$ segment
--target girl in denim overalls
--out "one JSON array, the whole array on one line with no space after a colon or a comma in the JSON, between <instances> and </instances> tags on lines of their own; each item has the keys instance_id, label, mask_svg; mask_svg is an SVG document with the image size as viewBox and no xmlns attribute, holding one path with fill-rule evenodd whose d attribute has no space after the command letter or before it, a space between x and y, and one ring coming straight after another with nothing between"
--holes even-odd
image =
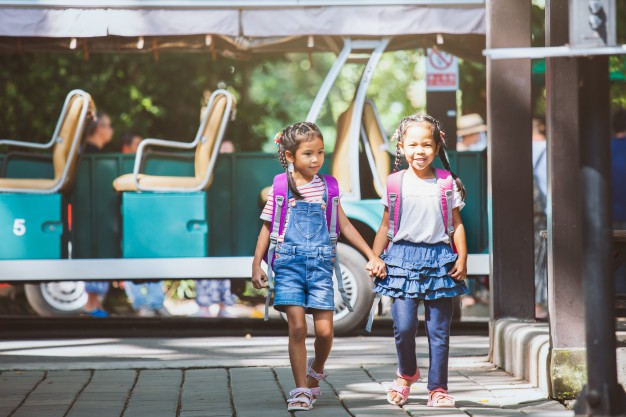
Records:
<instances>
[{"instance_id":1,"label":"girl in denim overalls","mask_svg":"<svg viewBox=\"0 0 626 417\"><path fill-rule=\"evenodd\" d=\"M328 191L323 181L317 174L324 161L324 147L322 134L316 124L304 122L290 125L277 135L275 140L279 148L279 159L288 176L287 212L283 236L279 236L274 259L275 287L274 309L287 314L289 330L289 353L296 389L292 390L288 402L288 411L311 410L313 402L320 396L319 380L325 377L324 366L331 349L333 338L334 289L332 280L335 255L331 245L325 212ZM273 191L271 191L261 217L264 221L258 240L253 263L252 282L255 288L267 287L268 278L261 266L261 262L268 249L270 233L270 222L274 204ZM372 251L358 232L352 225L339 205L337 221L341 232L354 247L366 255L369 261L365 267L371 275L385 275L384 263ZM305 341L307 330L305 314L313 314L315 326L315 356L307 361Z\"/></svg>"},{"instance_id":2,"label":"girl in denim overalls","mask_svg":"<svg viewBox=\"0 0 626 417\"><path fill-rule=\"evenodd\" d=\"M374 292L393 298L392 312L398 363L397 378L388 390L387 401L392 404L401 405L407 402L411 384L420 378L416 360L417 311L420 301L424 302L426 331L429 342L428 407L454 407L454 399L447 393L450 326L453 312L453 297L465 294L468 290L463 281L467 274L466 264L467 254L465 234L460 213L465 195L463 184L454 174L450 173L452 178L450 202L446 201L446 215L451 208L451 227L447 234L442 214L443 206L441 195L443 185L437 182L437 174L432 165L438 155L446 171L451 171L445 150L444 134L440 122L428 115L413 115L403 119L394 136L397 141L395 169L401 160L406 160L408 168L402 176L400 190L402 197L400 206L399 225L395 224L396 216L392 217L394 228L390 228L389 218L392 202L384 199L385 209L381 225L376 236L373 250L375 254L380 254L390 245L383 258L387 265L387 277L375 281ZM456 247L457 253L452 250L452 243Z\"/></svg>"}]
</instances>

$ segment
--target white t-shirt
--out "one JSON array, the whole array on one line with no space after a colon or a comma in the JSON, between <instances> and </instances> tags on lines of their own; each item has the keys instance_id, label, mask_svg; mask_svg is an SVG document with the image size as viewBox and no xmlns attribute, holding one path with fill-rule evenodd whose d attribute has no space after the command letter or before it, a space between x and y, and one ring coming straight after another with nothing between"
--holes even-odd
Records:
<instances>
[{"instance_id":1,"label":"white t-shirt","mask_svg":"<svg viewBox=\"0 0 626 417\"><path fill-rule=\"evenodd\" d=\"M307 184L297 187L305 202L324 203L325 185L323 180L317 175L315 175L312 181ZM274 208L273 186L268 193L268 199L260 217L262 220L270 222L272 221L272 215ZM291 203L295 201L296 199L292 197L289 201L282 235L277 239L282 242L288 226Z\"/></svg>"},{"instance_id":2,"label":"white t-shirt","mask_svg":"<svg viewBox=\"0 0 626 417\"><path fill-rule=\"evenodd\" d=\"M416 176L413 171L407 169L402 181L402 206L398 231L393 240L395 242L403 240L415 243L423 243L434 244L442 242L449 243L449 238L445 232L441 206L441 191L436 178L423 180ZM453 208L462 209L465 205L458 191L457 183L453 180ZM381 201L387 208L388 204L386 190Z\"/></svg>"}]
</instances>

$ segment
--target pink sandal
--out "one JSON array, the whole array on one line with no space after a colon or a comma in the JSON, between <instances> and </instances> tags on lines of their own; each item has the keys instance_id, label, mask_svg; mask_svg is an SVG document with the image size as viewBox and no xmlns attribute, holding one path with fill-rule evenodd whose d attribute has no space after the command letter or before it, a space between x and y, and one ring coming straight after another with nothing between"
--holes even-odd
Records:
<instances>
[{"instance_id":1,"label":"pink sandal","mask_svg":"<svg viewBox=\"0 0 626 417\"><path fill-rule=\"evenodd\" d=\"M387 389L387 400L389 404L393 405L402 406L408 401L411 385L415 382L420 379L420 373L418 368L415 374L411 377L401 374L399 370L397 370L396 375L401 378L407 381L408 385L406 386L401 386L397 384L397 379L393 381L392 385ZM392 392L400 395L402 399L398 402L394 401L391 397Z\"/></svg>"},{"instance_id":2,"label":"pink sandal","mask_svg":"<svg viewBox=\"0 0 626 417\"><path fill-rule=\"evenodd\" d=\"M318 373L312 369L312 363L314 362L314 358L309 358L307 362L307 366L306 375L318 381L325 380L327 376L326 372ZM311 405L313 405L321 395L321 389L318 385L318 387L314 387L310 388L312 395L312 400Z\"/></svg>"},{"instance_id":3,"label":"pink sandal","mask_svg":"<svg viewBox=\"0 0 626 417\"><path fill-rule=\"evenodd\" d=\"M288 411L308 411L313 408L312 401L313 397L310 388L305 388L299 387L289 392L290 397L287 401L288 405ZM296 405L298 404L305 404L303 405Z\"/></svg>"},{"instance_id":4,"label":"pink sandal","mask_svg":"<svg viewBox=\"0 0 626 417\"><path fill-rule=\"evenodd\" d=\"M427 406L437 408L451 408L455 407L455 401L453 397L449 395L445 389L441 388L438 388L432 391L429 391L428 401Z\"/></svg>"}]
</instances>

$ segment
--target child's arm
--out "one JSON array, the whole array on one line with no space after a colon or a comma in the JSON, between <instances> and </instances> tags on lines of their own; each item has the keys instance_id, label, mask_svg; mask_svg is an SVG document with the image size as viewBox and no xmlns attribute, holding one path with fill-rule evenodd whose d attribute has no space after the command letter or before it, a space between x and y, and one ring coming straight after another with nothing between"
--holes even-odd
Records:
<instances>
[{"instance_id":1,"label":"child's arm","mask_svg":"<svg viewBox=\"0 0 626 417\"><path fill-rule=\"evenodd\" d=\"M270 226L268 221L265 221L259 234L252 267L252 283L254 287L258 289L266 287L268 278L266 274L261 267L261 263L265 254L266 254L269 246Z\"/></svg>"},{"instance_id":2,"label":"child's arm","mask_svg":"<svg viewBox=\"0 0 626 417\"><path fill-rule=\"evenodd\" d=\"M376 256L379 256L383 253L389 242L388 236L387 236L389 225L389 211L387 207L385 207L382 219L374 241L373 247L373 251Z\"/></svg>"},{"instance_id":3,"label":"child's arm","mask_svg":"<svg viewBox=\"0 0 626 417\"><path fill-rule=\"evenodd\" d=\"M461 281L465 279L467 275L467 252L466 235L459 208L455 208L453 211L453 218L455 230L453 237L454 244L457 250L458 258L450 272L450 276L457 281Z\"/></svg>"},{"instance_id":4,"label":"child's arm","mask_svg":"<svg viewBox=\"0 0 626 417\"><path fill-rule=\"evenodd\" d=\"M365 241L359 232L354 227L345 214L340 203L338 209L338 218L340 231L346 238L349 242L353 244L356 249L367 256L369 262L366 267L371 275L375 275L383 278L386 274L386 270L384 262L376 255Z\"/></svg>"}]
</instances>

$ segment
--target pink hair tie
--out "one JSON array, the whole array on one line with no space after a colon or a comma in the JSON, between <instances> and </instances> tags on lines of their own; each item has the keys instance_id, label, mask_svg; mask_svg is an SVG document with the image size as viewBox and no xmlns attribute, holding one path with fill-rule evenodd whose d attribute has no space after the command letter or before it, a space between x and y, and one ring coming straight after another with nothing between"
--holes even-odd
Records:
<instances>
[{"instance_id":1,"label":"pink hair tie","mask_svg":"<svg viewBox=\"0 0 626 417\"><path fill-rule=\"evenodd\" d=\"M442 130L440 130L440 136L442 141L444 145L446 145L445 132Z\"/></svg>"}]
</instances>

